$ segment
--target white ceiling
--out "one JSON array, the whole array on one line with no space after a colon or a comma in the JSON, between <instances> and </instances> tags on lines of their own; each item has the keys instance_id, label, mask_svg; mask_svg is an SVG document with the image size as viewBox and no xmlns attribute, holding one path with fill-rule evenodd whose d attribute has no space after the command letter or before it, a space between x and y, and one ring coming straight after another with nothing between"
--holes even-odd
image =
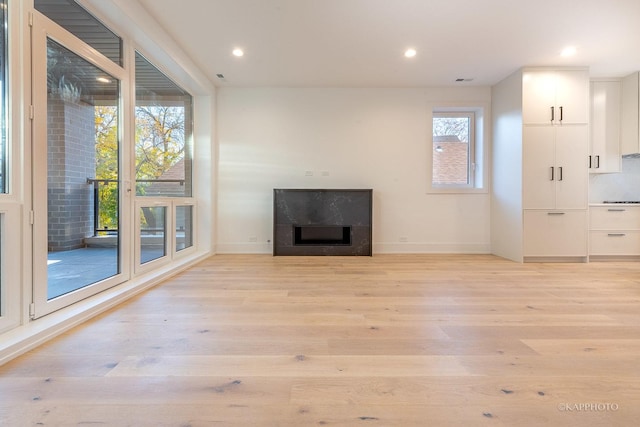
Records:
<instances>
[{"instance_id":1,"label":"white ceiling","mask_svg":"<svg viewBox=\"0 0 640 427\"><path fill-rule=\"evenodd\" d=\"M610 77L623 76L640 69L640 0L282 0L138 0L216 86L356 87L399 87L467 85L492 85L522 66L589 66L593 77ZM579 52L572 58L561 58L560 51L567 45L575 45ZM415 58L407 59L402 54L409 46L419 51ZM239 46L246 52L242 58L233 57L231 50ZM455 78L472 78L473 82L455 83ZM224 82L215 77L219 73L225 76Z\"/></svg>"}]
</instances>

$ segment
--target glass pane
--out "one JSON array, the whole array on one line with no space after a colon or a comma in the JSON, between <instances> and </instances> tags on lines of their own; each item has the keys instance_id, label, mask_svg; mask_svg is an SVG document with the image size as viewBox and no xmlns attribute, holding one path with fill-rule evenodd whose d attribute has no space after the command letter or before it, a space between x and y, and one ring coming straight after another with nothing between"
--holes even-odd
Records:
<instances>
[{"instance_id":1,"label":"glass pane","mask_svg":"<svg viewBox=\"0 0 640 427\"><path fill-rule=\"evenodd\" d=\"M437 117L433 116L433 160L432 183L436 185L457 185L469 183L469 152L470 119L468 116L456 117Z\"/></svg>"},{"instance_id":2,"label":"glass pane","mask_svg":"<svg viewBox=\"0 0 640 427\"><path fill-rule=\"evenodd\" d=\"M176 206L176 251L180 251L189 247L193 246L193 230L192 226L193 214L193 206Z\"/></svg>"},{"instance_id":3,"label":"glass pane","mask_svg":"<svg viewBox=\"0 0 640 427\"><path fill-rule=\"evenodd\" d=\"M119 191L118 146L118 111L119 81L52 40L47 40L47 131L48 272L48 298L51 299L105 279L119 273L118 195Z\"/></svg>"},{"instance_id":4,"label":"glass pane","mask_svg":"<svg viewBox=\"0 0 640 427\"><path fill-rule=\"evenodd\" d=\"M0 33L0 193L7 193L7 160L8 128L7 130L8 117L7 74L8 76L7 51L7 5L6 1L0 1Z\"/></svg>"},{"instance_id":5,"label":"glass pane","mask_svg":"<svg viewBox=\"0 0 640 427\"><path fill-rule=\"evenodd\" d=\"M192 97L169 79L143 57L136 52L136 106L135 113L136 135L136 195L141 196L167 196L172 197L191 196L192 182L192 151L191 147L192 129Z\"/></svg>"},{"instance_id":6,"label":"glass pane","mask_svg":"<svg viewBox=\"0 0 640 427\"><path fill-rule=\"evenodd\" d=\"M162 257L166 255L166 207L142 207L140 213L140 263L142 264Z\"/></svg>"},{"instance_id":7,"label":"glass pane","mask_svg":"<svg viewBox=\"0 0 640 427\"><path fill-rule=\"evenodd\" d=\"M122 66L122 42L120 38L84 9L72 0L35 0L34 5L35 9L104 55L118 65Z\"/></svg>"}]
</instances>

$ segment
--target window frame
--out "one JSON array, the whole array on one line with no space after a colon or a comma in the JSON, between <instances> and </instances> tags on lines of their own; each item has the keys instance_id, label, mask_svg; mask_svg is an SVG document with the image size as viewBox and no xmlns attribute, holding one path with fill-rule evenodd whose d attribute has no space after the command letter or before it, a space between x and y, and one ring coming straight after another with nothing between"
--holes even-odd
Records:
<instances>
[{"instance_id":1,"label":"window frame","mask_svg":"<svg viewBox=\"0 0 640 427\"><path fill-rule=\"evenodd\" d=\"M427 165L427 194L461 194L488 193L488 173L489 167L488 163L489 119L489 105L485 103L467 103L451 105L435 104L431 106L428 124ZM457 184L453 183L443 184L434 184L433 179L434 156L433 129L433 118L438 117L457 117L466 116L471 117L467 168L468 180L467 184Z\"/></svg>"}]
</instances>

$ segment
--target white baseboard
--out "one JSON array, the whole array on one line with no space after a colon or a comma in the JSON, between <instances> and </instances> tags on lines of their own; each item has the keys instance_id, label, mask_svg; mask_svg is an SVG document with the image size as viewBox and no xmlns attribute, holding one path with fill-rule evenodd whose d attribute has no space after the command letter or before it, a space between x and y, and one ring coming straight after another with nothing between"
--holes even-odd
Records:
<instances>
[{"instance_id":1,"label":"white baseboard","mask_svg":"<svg viewBox=\"0 0 640 427\"><path fill-rule=\"evenodd\" d=\"M373 252L383 254L400 254L404 253L409 254L491 254L491 248L489 243L484 244L480 243L425 243L403 242L381 242L373 244Z\"/></svg>"},{"instance_id":2,"label":"white baseboard","mask_svg":"<svg viewBox=\"0 0 640 427\"><path fill-rule=\"evenodd\" d=\"M380 253L396 254L409 253L414 254L418 253L433 254L441 253L474 254L491 254L490 243L467 244L455 243L418 243L408 242L390 243L386 242L378 243L373 243L373 254ZM216 245L216 253L221 254L273 254L273 249L272 244L268 243L222 243Z\"/></svg>"},{"instance_id":3,"label":"white baseboard","mask_svg":"<svg viewBox=\"0 0 640 427\"><path fill-rule=\"evenodd\" d=\"M273 254L273 248L272 244L268 243L224 243L215 245L215 253L220 254Z\"/></svg>"}]
</instances>

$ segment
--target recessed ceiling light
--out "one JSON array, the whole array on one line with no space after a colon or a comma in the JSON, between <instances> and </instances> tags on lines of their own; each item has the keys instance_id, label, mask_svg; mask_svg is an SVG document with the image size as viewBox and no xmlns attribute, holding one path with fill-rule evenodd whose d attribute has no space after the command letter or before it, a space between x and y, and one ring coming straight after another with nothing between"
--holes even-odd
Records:
<instances>
[{"instance_id":1,"label":"recessed ceiling light","mask_svg":"<svg viewBox=\"0 0 640 427\"><path fill-rule=\"evenodd\" d=\"M574 56L577 52L577 50L575 46L566 46L561 52L561 56L563 57L567 57Z\"/></svg>"},{"instance_id":2,"label":"recessed ceiling light","mask_svg":"<svg viewBox=\"0 0 640 427\"><path fill-rule=\"evenodd\" d=\"M417 52L415 49L411 48L409 48L404 52L404 56L408 58L411 58L416 56Z\"/></svg>"},{"instance_id":3,"label":"recessed ceiling light","mask_svg":"<svg viewBox=\"0 0 640 427\"><path fill-rule=\"evenodd\" d=\"M244 54L243 50L239 48L235 48L234 50L233 48L232 54L237 57L242 57Z\"/></svg>"},{"instance_id":4,"label":"recessed ceiling light","mask_svg":"<svg viewBox=\"0 0 640 427\"><path fill-rule=\"evenodd\" d=\"M104 83L111 83L111 80L105 77L98 77L95 79L99 82Z\"/></svg>"}]
</instances>

